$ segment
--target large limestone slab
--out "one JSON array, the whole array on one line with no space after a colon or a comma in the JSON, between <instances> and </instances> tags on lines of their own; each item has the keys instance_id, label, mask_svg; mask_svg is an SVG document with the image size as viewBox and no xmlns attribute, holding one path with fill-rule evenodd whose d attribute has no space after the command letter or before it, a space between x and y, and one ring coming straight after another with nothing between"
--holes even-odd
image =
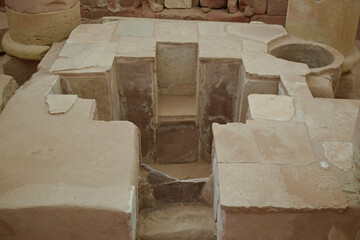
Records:
<instances>
[{"instance_id":1,"label":"large limestone slab","mask_svg":"<svg viewBox=\"0 0 360 240\"><path fill-rule=\"evenodd\" d=\"M280 121L289 121L294 117L295 113L295 109L292 97L285 96L271 95L264 94L262 95L257 94L253 94L248 96L249 108L249 114L251 119L266 119Z\"/></svg>"},{"instance_id":2,"label":"large limestone slab","mask_svg":"<svg viewBox=\"0 0 360 240\"><path fill-rule=\"evenodd\" d=\"M196 24L190 22L172 21L161 21L156 23L155 33L156 39L159 42L169 42L186 43L190 43L188 42L194 43L198 42L198 29Z\"/></svg>"},{"instance_id":3,"label":"large limestone slab","mask_svg":"<svg viewBox=\"0 0 360 240\"><path fill-rule=\"evenodd\" d=\"M306 127L303 123L283 122L269 121L253 120L244 125L237 123L222 125L213 124L213 128L215 148L218 162L257 162L277 164L308 164L316 161L313 152L309 136L308 136Z\"/></svg>"},{"instance_id":4,"label":"large limestone slab","mask_svg":"<svg viewBox=\"0 0 360 240\"><path fill-rule=\"evenodd\" d=\"M137 128L130 122L114 122L108 123L97 121L92 121L89 117L94 105L86 104L82 101L77 101L67 114L57 115L48 115L48 108L44 97L58 77L49 75L41 75L32 80L27 86L18 90L19 94L14 95L1 116L0 125L0 136L9 136L0 140L0 169L4 174L0 186L0 215L3 223L8 227L4 230L7 235L16 240L25 239L33 240L38 239L69 239L76 235L81 239L99 239L103 240L118 239L134 239L136 204L136 198L139 156L139 138Z\"/></svg>"},{"instance_id":5,"label":"large limestone slab","mask_svg":"<svg viewBox=\"0 0 360 240\"><path fill-rule=\"evenodd\" d=\"M280 83L279 89L282 89L284 95L302 97L313 97L311 92L306 81L306 78L302 76L280 76Z\"/></svg>"},{"instance_id":6,"label":"large limestone slab","mask_svg":"<svg viewBox=\"0 0 360 240\"><path fill-rule=\"evenodd\" d=\"M298 210L345 209L348 205L336 176L333 172L322 169L319 165L297 166L284 165L284 166L253 163L218 163L219 184L220 204L222 208L245 210L245 209L274 210Z\"/></svg>"},{"instance_id":7,"label":"large limestone slab","mask_svg":"<svg viewBox=\"0 0 360 240\"><path fill-rule=\"evenodd\" d=\"M154 38L152 37L120 37L118 43L119 43L118 47L116 51L116 57L133 58L155 58L156 54L156 42Z\"/></svg>"},{"instance_id":8,"label":"large limestone slab","mask_svg":"<svg viewBox=\"0 0 360 240\"><path fill-rule=\"evenodd\" d=\"M154 29L154 25L153 21L140 20L134 19L124 19L126 18L120 19L120 20L116 30L115 31L115 35L120 36L125 36L148 37L153 36Z\"/></svg>"},{"instance_id":9,"label":"large limestone slab","mask_svg":"<svg viewBox=\"0 0 360 240\"><path fill-rule=\"evenodd\" d=\"M255 23L247 24L243 24L233 25L235 24L229 25L226 29L229 35L237 36L243 38L247 38L259 41L267 44L274 40L284 36L288 34L287 33L283 27L279 25L269 25L261 23L253 22Z\"/></svg>"},{"instance_id":10,"label":"large limestone slab","mask_svg":"<svg viewBox=\"0 0 360 240\"><path fill-rule=\"evenodd\" d=\"M67 40L68 43L77 42L110 42L117 25L117 22L111 22L113 23L101 24L82 24L76 27L71 33L68 39Z\"/></svg>"},{"instance_id":11,"label":"large limestone slab","mask_svg":"<svg viewBox=\"0 0 360 240\"><path fill-rule=\"evenodd\" d=\"M356 100L327 99L314 98L297 98L296 101L299 105L299 111L301 111L304 119L309 131L309 135L314 139L326 141L351 142L354 135L355 124L360 101Z\"/></svg>"},{"instance_id":12,"label":"large limestone slab","mask_svg":"<svg viewBox=\"0 0 360 240\"><path fill-rule=\"evenodd\" d=\"M228 37L222 36L201 36L199 42L199 56L201 60L218 59L241 59L241 54L243 50L242 43L239 39L232 39Z\"/></svg>"}]
</instances>

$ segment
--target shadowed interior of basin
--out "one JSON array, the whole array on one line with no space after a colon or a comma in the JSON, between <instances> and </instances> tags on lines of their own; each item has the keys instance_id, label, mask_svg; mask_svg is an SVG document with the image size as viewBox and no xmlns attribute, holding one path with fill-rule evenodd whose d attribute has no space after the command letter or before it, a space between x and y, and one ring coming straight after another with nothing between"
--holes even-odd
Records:
<instances>
[{"instance_id":1,"label":"shadowed interior of basin","mask_svg":"<svg viewBox=\"0 0 360 240\"><path fill-rule=\"evenodd\" d=\"M312 44L287 44L289 45L284 45L271 50L270 54L274 56L285 60L307 64L311 69L316 68L324 67L331 64L334 60L334 56L327 50L319 46L316 46Z\"/></svg>"}]
</instances>

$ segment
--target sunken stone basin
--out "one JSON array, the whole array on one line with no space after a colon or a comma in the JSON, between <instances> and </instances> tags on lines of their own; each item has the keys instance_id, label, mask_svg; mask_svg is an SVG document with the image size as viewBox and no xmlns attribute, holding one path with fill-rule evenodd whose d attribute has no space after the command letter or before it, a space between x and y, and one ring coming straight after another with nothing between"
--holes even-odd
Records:
<instances>
[{"instance_id":1,"label":"sunken stone basin","mask_svg":"<svg viewBox=\"0 0 360 240\"><path fill-rule=\"evenodd\" d=\"M311 44L297 43L292 43L294 44L283 45L276 48L271 51L270 54L278 58L294 62L304 63L307 64L310 69L317 68L321 68L329 65L334 62L334 57L329 51L322 47Z\"/></svg>"}]
</instances>

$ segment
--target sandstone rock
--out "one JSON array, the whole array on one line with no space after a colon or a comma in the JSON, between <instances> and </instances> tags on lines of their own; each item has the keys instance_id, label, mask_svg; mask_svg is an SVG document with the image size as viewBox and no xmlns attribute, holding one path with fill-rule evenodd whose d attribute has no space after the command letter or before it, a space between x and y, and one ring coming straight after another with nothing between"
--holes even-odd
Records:
<instances>
[{"instance_id":1,"label":"sandstone rock","mask_svg":"<svg viewBox=\"0 0 360 240\"><path fill-rule=\"evenodd\" d=\"M213 21L232 22L243 22L247 23L251 20L249 18L245 17L243 13L241 12L237 12L233 14L229 14L227 10L222 9L220 10L212 10L212 11L208 13L207 18L208 21Z\"/></svg>"},{"instance_id":2,"label":"sandstone rock","mask_svg":"<svg viewBox=\"0 0 360 240\"><path fill-rule=\"evenodd\" d=\"M215 175L211 174L208 180L205 184L202 190L201 197L201 201L211 206L213 205L214 197L214 176Z\"/></svg>"},{"instance_id":3,"label":"sandstone rock","mask_svg":"<svg viewBox=\"0 0 360 240\"><path fill-rule=\"evenodd\" d=\"M198 7L199 5L199 0L192 0L192 7Z\"/></svg>"},{"instance_id":4,"label":"sandstone rock","mask_svg":"<svg viewBox=\"0 0 360 240\"><path fill-rule=\"evenodd\" d=\"M230 13L234 13L238 11L237 2L239 1L235 0L228 0L227 5L228 10Z\"/></svg>"},{"instance_id":5,"label":"sandstone rock","mask_svg":"<svg viewBox=\"0 0 360 240\"><path fill-rule=\"evenodd\" d=\"M261 15L256 15L251 17L251 21L260 21L269 24L276 24L281 25L285 27L286 20L286 16L279 16Z\"/></svg>"},{"instance_id":6,"label":"sandstone rock","mask_svg":"<svg viewBox=\"0 0 360 240\"><path fill-rule=\"evenodd\" d=\"M267 7L267 0L241 0L244 4L253 8L253 12L256 14L262 14L266 13Z\"/></svg>"},{"instance_id":7,"label":"sandstone rock","mask_svg":"<svg viewBox=\"0 0 360 240\"><path fill-rule=\"evenodd\" d=\"M25 82L30 79L30 78L37 70L37 66L39 63L39 61L29 60L24 60L16 58L6 54L4 57L3 62L3 66L4 74L14 77L14 78L19 86L20 86Z\"/></svg>"},{"instance_id":8,"label":"sandstone rock","mask_svg":"<svg viewBox=\"0 0 360 240\"><path fill-rule=\"evenodd\" d=\"M267 10L267 14L270 15L286 15L287 11L288 4L288 0L268 0Z\"/></svg>"},{"instance_id":9,"label":"sandstone rock","mask_svg":"<svg viewBox=\"0 0 360 240\"><path fill-rule=\"evenodd\" d=\"M10 76L0 74L0 114L9 100L14 94L17 88L19 87L15 80Z\"/></svg>"},{"instance_id":10,"label":"sandstone rock","mask_svg":"<svg viewBox=\"0 0 360 240\"><path fill-rule=\"evenodd\" d=\"M164 5L165 4L165 0L156 0L155 2L159 4Z\"/></svg>"},{"instance_id":11,"label":"sandstone rock","mask_svg":"<svg viewBox=\"0 0 360 240\"><path fill-rule=\"evenodd\" d=\"M163 19L173 19L192 20L201 20L205 21L206 19L206 14L203 12L202 12L200 8L193 8L189 9L164 9L161 13L160 18Z\"/></svg>"},{"instance_id":12,"label":"sandstone rock","mask_svg":"<svg viewBox=\"0 0 360 240\"><path fill-rule=\"evenodd\" d=\"M164 8L165 7L161 4L156 3L154 0L149 0L148 2L151 10L155 12L161 12Z\"/></svg>"},{"instance_id":13,"label":"sandstone rock","mask_svg":"<svg viewBox=\"0 0 360 240\"><path fill-rule=\"evenodd\" d=\"M203 7L201 8L202 12L207 13L211 11L212 9L211 8Z\"/></svg>"},{"instance_id":14,"label":"sandstone rock","mask_svg":"<svg viewBox=\"0 0 360 240\"><path fill-rule=\"evenodd\" d=\"M165 0L165 7L167 8L174 9L172 8L179 9L184 9L191 8L192 6L192 0Z\"/></svg>"},{"instance_id":15,"label":"sandstone rock","mask_svg":"<svg viewBox=\"0 0 360 240\"><path fill-rule=\"evenodd\" d=\"M213 8L223 8L227 6L227 0L200 0L200 4L202 7Z\"/></svg>"},{"instance_id":16,"label":"sandstone rock","mask_svg":"<svg viewBox=\"0 0 360 240\"><path fill-rule=\"evenodd\" d=\"M252 11L251 7L250 6L246 6L244 10L244 16L249 17L253 16L254 14Z\"/></svg>"}]
</instances>

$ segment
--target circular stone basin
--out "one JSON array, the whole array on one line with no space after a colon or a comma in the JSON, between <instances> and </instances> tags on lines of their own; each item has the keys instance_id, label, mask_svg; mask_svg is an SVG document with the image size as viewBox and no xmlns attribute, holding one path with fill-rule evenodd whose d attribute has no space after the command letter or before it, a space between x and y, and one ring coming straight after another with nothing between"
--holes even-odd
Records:
<instances>
[{"instance_id":1,"label":"circular stone basin","mask_svg":"<svg viewBox=\"0 0 360 240\"><path fill-rule=\"evenodd\" d=\"M329 65L334 62L334 56L327 50L319 46L311 44L306 44L296 43L294 44L282 45L270 51L270 54L278 58L294 62L303 63L307 64L310 69L324 67Z\"/></svg>"}]
</instances>

